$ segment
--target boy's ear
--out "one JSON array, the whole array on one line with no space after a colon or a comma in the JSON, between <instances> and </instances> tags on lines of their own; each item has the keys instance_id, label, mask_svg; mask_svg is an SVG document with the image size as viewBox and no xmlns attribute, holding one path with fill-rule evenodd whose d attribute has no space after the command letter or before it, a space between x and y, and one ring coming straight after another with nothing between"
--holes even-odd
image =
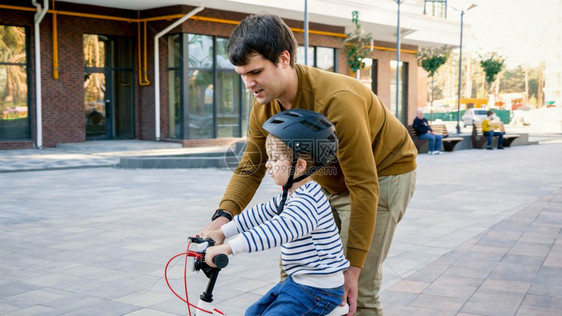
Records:
<instances>
[{"instance_id":1,"label":"boy's ear","mask_svg":"<svg viewBox=\"0 0 562 316\"><path fill-rule=\"evenodd\" d=\"M306 160L302 158L298 158L297 163L297 169L302 168L303 171L306 170L307 166L307 162Z\"/></svg>"}]
</instances>

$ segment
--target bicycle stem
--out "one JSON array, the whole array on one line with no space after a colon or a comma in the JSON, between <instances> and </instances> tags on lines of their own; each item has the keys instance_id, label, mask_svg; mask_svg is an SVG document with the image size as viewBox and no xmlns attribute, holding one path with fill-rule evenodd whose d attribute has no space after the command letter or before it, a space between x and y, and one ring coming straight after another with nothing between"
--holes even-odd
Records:
<instances>
[{"instance_id":1,"label":"bicycle stem","mask_svg":"<svg viewBox=\"0 0 562 316\"><path fill-rule=\"evenodd\" d=\"M215 268L210 272L209 281L206 290L200 295L200 299L204 301L209 303L213 301L213 297L212 293L220 270L221 269Z\"/></svg>"}]
</instances>

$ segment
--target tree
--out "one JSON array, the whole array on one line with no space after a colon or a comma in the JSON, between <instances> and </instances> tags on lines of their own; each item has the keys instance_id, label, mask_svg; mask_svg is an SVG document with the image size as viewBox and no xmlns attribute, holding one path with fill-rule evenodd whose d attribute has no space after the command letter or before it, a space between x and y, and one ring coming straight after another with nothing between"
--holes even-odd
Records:
<instances>
[{"instance_id":1,"label":"tree","mask_svg":"<svg viewBox=\"0 0 562 316\"><path fill-rule=\"evenodd\" d=\"M507 69L502 74L502 80L500 86L500 90L505 93L511 93L525 91L525 69L520 65L515 68Z\"/></svg>"},{"instance_id":2,"label":"tree","mask_svg":"<svg viewBox=\"0 0 562 316\"><path fill-rule=\"evenodd\" d=\"M430 48L422 48L416 55L419 63L424 70L428 73L428 77L432 78L431 79L430 110L430 121L432 121L433 106L434 94L434 78L435 74L440 67L445 64L450 54L450 49L445 46L438 48L428 47Z\"/></svg>"},{"instance_id":3,"label":"tree","mask_svg":"<svg viewBox=\"0 0 562 316\"><path fill-rule=\"evenodd\" d=\"M501 76L501 81L498 85L500 94L519 92L525 92L525 81L528 80L528 105L532 107L543 105L544 99L543 93L544 83L544 72L545 64L544 63L531 67L522 65L509 68L507 64L495 75L497 76L492 82ZM433 95L434 100L446 99L457 99L456 95L458 86L458 52L452 51L450 57L444 65L434 75L435 83ZM488 92L494 87L487 88L486 73L483 67L471 67L469 70L463 71L463 88L467 89L464 84L468 85L470 80L471 89L470 93L465 93L465 97L475 96L477 98L482 99L490 97ZM475 53L474 57L468 54L465 57L463 53L463 65L468 64L479 64L482 58ZM526 66L528 74L527 79L525 76ZM468 76L468 71L470 71L470 76ZM506 102L509 100L501 100Z\"/></svg>"},{"instance_id":4,"label":"tree","mask_svg":"<svg viewBox=\"0 0 562 316\"><path fill-rule=\"evenodd\" d=\"M481 59L480 64L483 69L485 73L485 79L488 84L490 91L492 87L491 85L496 79L497 74L501 71L504 67L505 60L501 57L492 52L490 57L486 59Z\"/></svg>"},{"instance_id":5,"label":"tree","mask_svg":"<svg viewBox=\"0 0 562 316\"><path fill-rule=\"evenodd\" d=\"M360 12L356 11L352 11L352 21L355 25L355 29L352 33L347 33L347 37L343 41L343 50L346 56L346 60L351 70L355 73L359 70L363 68L366 64L362 61L369 55L371 42L373 38L371 33L364 34L364 30L361 29L358 16Z\"/></svg>"}]
</instances>

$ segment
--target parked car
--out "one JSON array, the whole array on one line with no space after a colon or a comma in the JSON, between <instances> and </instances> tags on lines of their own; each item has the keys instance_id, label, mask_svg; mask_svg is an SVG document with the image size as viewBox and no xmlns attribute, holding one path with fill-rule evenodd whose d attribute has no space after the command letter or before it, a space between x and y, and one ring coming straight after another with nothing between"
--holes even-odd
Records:
<instances>
[{"instance_id":1,"label":"parked car","mask_svg":"<svg viewBox=\"0 0 562 316\"><path fill-rule=\"evenodd\" d=\"M483 109L475 108L471 108L466 111L462 117L462 119L464 126L465 127L469 125L472 125L473 123L482 122L487 116L486 114L487 110Z\"/></svg>"}]
</instances>

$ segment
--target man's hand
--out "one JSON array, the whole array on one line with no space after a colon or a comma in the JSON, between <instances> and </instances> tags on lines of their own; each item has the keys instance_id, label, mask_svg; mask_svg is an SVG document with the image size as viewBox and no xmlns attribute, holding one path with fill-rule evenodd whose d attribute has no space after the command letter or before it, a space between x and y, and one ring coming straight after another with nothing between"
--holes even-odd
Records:
<instances>
[{"instance_id":1,"label":"man's hand","mask_svg":"<svg viewBox=\"0 0 562 316\"><path fill-rule=\"evenodd\" d=\"M358 283L359 275L361 271L361 268L350 266L344 273L344 279L345 277L344 286L344 294L343 298L344 300L342 303L348 302L349 306L349 311L348 316L351 316L355 314L357 308L358 288Z\"/></svg>"},{"instance_id":2,"label":"man's hand","mask_svg":"<svg viewBox=\"0 0 562 316\"><path fill-rule=\"evenodd\" d=\"M204 236L203 234L203 238L210 238L214 240L215 241L215 245L219 245L224 243L225 237L223 231L222 233L222 229L218 228L220 229L212 230L208 231Z\"/></svg>"},{"instance_id":3,"label":"man's hand","mask_svg":"<svg viewBox=\"0 0 562 316\"><path fill-rule=\"evenodd\" d=\"M207 238L205 236L212 230L216 230L220 229L221 226L228 223L230 221L226 218L221 216L217 218L208 225L200 234L202 236L205 238Z\"/></svg>"},{"instance_id":4,"label":"man's hand","mask_svg":"<svg viewBox=\"0 0 562 316\"><path fill-rule=\"evenodd\" d=\"M232 252L230 245L228 243L217 246L213 246L206 249L205 258L205 262L210 266L216 268L216 266L213 262L213 260L216 255L223 254L229 255L233 253Z\"/></svg>"}]
</instances>

